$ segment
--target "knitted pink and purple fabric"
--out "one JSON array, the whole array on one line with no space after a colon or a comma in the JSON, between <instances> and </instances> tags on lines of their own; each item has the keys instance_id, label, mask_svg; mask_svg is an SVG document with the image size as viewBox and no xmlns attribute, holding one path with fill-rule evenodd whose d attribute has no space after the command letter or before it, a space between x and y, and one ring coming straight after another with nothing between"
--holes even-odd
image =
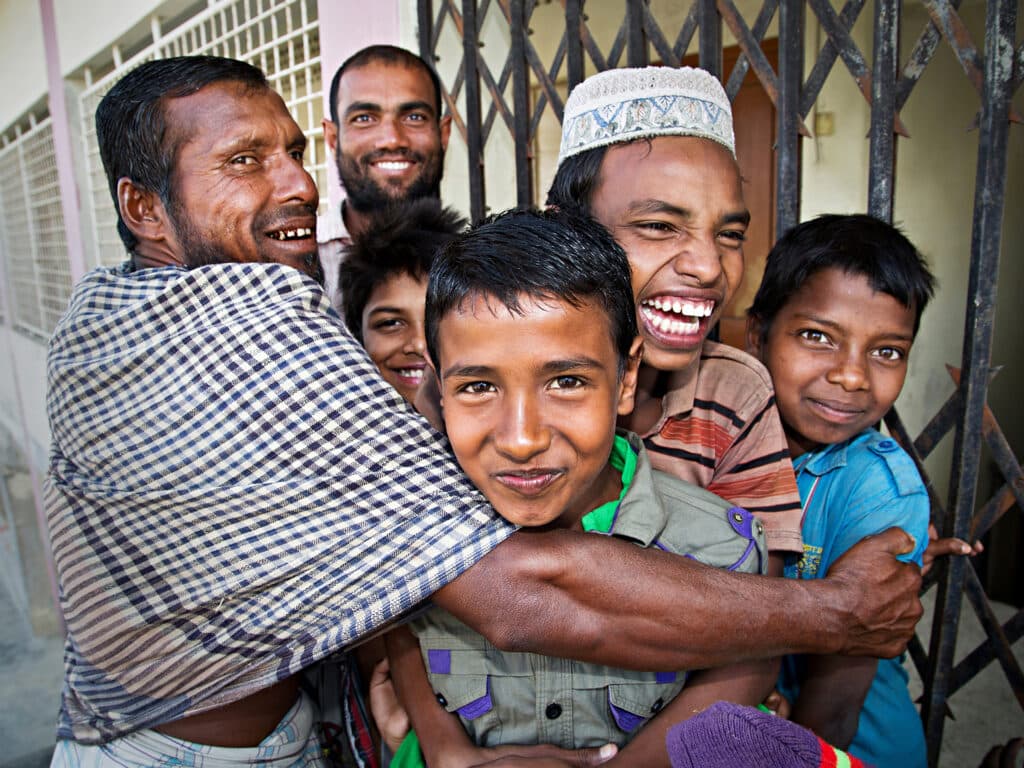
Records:
<instances>
[{"instance_id":1,"label":"knitted pink and purple fabric","mask_svg":"<svg viewBox=\"0 0 1024 768\"><path fill-rule=\"evenodd\" d=\"M809 730L783 718L753 708L725 702L718 702L703 712L672 728L665 739L673 768L871 768L862 761L826 743Z\"/></svg>"}]
</instances>

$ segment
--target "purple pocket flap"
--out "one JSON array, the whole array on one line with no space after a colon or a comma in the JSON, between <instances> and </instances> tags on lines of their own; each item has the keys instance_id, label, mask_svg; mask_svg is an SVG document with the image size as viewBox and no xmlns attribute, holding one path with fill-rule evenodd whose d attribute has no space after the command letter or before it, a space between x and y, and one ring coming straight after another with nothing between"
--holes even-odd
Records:
<instances>
[{"instance_id":1,"label":"purple pocket flap","mask_svg":"<svg viewBox=\"0 0 1024 768\"><path fill-rule=\"evenodd\" d=\"M645 722L647 718L616 706L609 699L609 706L614 720L619 729L625 732L631 732L636 729Z\"/></svg>"},{"instance_id":2,"label":"purple pocket flap","mask_svg":"<svg viewBox=\"0 0 1024 768\"><path fill-rule=\"evenodd\" d=\"M658 672L655 676L656 683L663 684L674 683L677 679L677 672Z\"/></svg>"},{"instance_id":3,"label":"purple pocket flap","mask_svg":"<svg viewBox=\"0 0 1024 768\"><path fill-rule=\"evenodd\" d=\"M462 707L457 710L459 715L468 720L472 720L492 710L493 704L490 692L490 684L488 677L487 686L487 693L482 697Z\"/></svg>"},{"instance_id":4,"label":"purple pocket flap","mask_svg":"<svg viewBox=\"0 0 1024 768\"><path fill-rule=\"evenodd\" d=\"M428 657L428 665L431 673L436 674L442 674L446 675L451 673L451 651L443 649L428 649L427 653Z\"/></svg>"},{"instance_id":5,"label":"purple pocket flap","mask_svg":"<svg viewBox=\"0 0 1024 768\"><path fill-rule=\"evenodd\" d=\"M740 507L734 507L728 510L727 515L730 524L739 535L748 540L753 539L752 525L754 517L750 512Z\"/></svg>"}]
</instances>

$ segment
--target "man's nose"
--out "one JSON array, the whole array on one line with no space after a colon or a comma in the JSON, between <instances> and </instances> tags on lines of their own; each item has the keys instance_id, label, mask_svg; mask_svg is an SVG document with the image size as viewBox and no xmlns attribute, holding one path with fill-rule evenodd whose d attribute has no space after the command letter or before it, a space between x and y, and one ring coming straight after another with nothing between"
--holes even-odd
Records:
<instances>
[{"instance_id":1,"label":"man's nose","mask_svg":"<svg viewBox=\"0 0 1024 768\"><path fill-rule=\"evenodd\" d=\"M283 201L295 201L310 205L315 208L318 204L319 199L317 187L312 177L306 170L301 160L296 159L289 155L286 160L280 163L275 175L276 189L279 198Z\"/></svg>"},{"instance_id":2,"label":"man's nose","mask_svg":"<svg viewBox=\"0 0 1024 768\"><path fill-rule=\"evenodd\" d=\"M693 278L701 286L711 286L717 283L722 273L721 255L716 245L713 234L696 234L683 237L677 254L673 262L673 266L677 274Z\"/></svg>"},{"instance_id":3,"label":"man's nose","mask_svg":"<svg viewBox=\"0 0 1024 768\"><path fill-rule=\"evenodd\" d=\"M376 145L378 149L394 149L407 146L406 136L399 118L396 116L386 115L381 119L376 136Z\"/></svg>"},{"instance_id":4,"label":"man's nose","mask_svg":"<svg viewBox=\"0 0 1024 768\"><path fill-rule=\"evenodd\" d=\"M501 414L501 423L494 433L495 446L500 453L515 461L524 463L543 452L550 446L550 431L544 423L535 398L526 396L508 398Z\"/></svg>"}]
</instances>

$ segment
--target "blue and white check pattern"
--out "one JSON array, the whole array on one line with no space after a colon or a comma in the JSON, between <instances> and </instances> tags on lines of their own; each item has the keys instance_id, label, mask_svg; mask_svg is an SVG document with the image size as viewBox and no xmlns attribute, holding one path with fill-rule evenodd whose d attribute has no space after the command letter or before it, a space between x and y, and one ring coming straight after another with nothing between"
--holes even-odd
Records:
<instances>
[{"instance_id":1,"label":"blue and white check pattern","mask_svg":"<svg viewBox=\"0 0 1024 768\"><path fill-rule=\"evenodd\" d=\"M97 269L83 278L50 342L47 406L53 441L45 501L68 629L65 682L58 736L92 744L238 699L293 673L387 623L456 577L512 532L459 470L446 444L377 373L373 363L332 312L320 287L293 269L268 264L226 264L193 269Z\"/></svg>"}]
</instances>

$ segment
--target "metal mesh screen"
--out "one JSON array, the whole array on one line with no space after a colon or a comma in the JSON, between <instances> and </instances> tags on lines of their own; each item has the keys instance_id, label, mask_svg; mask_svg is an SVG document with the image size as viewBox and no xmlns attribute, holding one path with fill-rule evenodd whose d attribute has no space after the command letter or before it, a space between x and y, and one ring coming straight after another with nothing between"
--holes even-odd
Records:
<instances>
[{"instance_id":1,"label":"metal mesh screen","mask_svg":"<svg viewBox=\"0 0 1024 768\"><path fill-rule=\"evenodd\" d=\"M47 118L24 132L17 131L15 137L0 152L0 249L5 263L10 319L16 329L41 338L48 337L66 306L71 287L51 120Z\"/></svg>"}]
</instances>

